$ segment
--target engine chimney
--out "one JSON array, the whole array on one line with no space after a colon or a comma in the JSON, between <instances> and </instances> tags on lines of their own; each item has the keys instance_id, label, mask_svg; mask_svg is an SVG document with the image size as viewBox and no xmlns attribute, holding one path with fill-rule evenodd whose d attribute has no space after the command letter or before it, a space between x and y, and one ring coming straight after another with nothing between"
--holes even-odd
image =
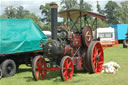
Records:
<instances>
[{"instance_id":1,"label":"engine chimney","mask_svg":"<svg viewBox=\"0 0 128 85\"><path fill-rule=\"evenodd\" d=\"M58 5L56 4L52 4L50 5L51 7L51 27L52 35L52 39L55 40L57 39L57 11Z\"/></svg>"}]
</instances>

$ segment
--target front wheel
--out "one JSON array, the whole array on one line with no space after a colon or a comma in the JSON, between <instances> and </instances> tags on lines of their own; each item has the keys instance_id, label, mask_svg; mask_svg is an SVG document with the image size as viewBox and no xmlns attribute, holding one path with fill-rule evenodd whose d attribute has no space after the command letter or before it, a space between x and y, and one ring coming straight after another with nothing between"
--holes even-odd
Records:
<instances>
[{"instance_id":1,"label":"front wheel","mask_svg":"<svg viewBox=\"0 0 128 85\"><path fill-rule=\"evenodd\" d=\"M72 59L68 56L64 56L66 57L63 57L60 64L60 68L61 78L63 81L67 81L72 79L73 74L74 70Z\"/></svg>"},{"instance_id":2,"label":"front wheel","mask_svg":"<svg viewBox=\"0 0 128 85\"><path fill-rule=\"evenodd\" d=\"M40 56L37 56L33 59L32 64L32 72L33 76L36 81L39 80L44 80L46 76L47 72L46 68L47 68L45 60L43 57L44 56L38 55Z\"/></svg>"}]
</instances>

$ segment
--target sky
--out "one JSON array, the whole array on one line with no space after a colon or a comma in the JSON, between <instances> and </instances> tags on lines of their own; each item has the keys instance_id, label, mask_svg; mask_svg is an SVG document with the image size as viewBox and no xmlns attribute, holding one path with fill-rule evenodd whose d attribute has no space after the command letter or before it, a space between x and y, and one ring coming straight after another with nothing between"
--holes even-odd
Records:
<instances>
[{"instance_id":1,"label":"sky","mask_svg":"<svg viewBox=\"0 0 128 85\"><path fill-rule=\"evenodd\" d=\"M55 3L60 4L61 0L0 0L0 16L4 11L4 9L8 6L15 6L13 7L23 6L24 8L25 9L31 11L29 12L34 12L36 15L41 17L41 11L39 9L40 5L51 2L57 2ZM96 6L96 1L100 1L99 2L100 5L103 9L105 5L109 0L83 0L92 5L93 12L97 12L96 9L97 11ZM127 1L125 0L110 0L112 1L116 1L118 4L122 1ZM78 2L80 1L78 0L77 0ZM62 6L58 7L61 8L61 7Z\"/></svg>"}]
</instances>

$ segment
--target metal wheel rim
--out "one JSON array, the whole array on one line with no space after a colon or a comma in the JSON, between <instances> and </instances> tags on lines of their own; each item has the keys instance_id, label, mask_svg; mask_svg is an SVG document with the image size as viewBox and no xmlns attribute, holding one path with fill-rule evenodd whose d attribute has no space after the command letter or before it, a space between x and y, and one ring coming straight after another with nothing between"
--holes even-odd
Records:
<instances>
[{"instance_id":1,"label":"metal wheel rim","mask_svg":"<svg viewBox=\"0 0 128 85\"><path fill-rule=\"evenodd\" d=\"M95 72L98 73L102 71L104 60L104 56L103 49L100 43L96 43L93 48L92 57L92 61L93 67Z\"/></svg>"},{"instance_id":2,"label":"metal wheel rim","mask_svg":"<svg viewBox=\"0 0 128 85\"><path fill-rule=\"evenodd\" d=\"M35 75L38 81L39 80L44 80L44 79L46 76L47 72L46 67L46 63L44 59L45 58L41 58L41 57L37 59L35 65Z\"/></svg>"},{"instance_id":3,"label":"metal wheel rim","mask_svg":"<svg viewBox=\"0 0 128 85\"><path fill-rule=\"evenodd\" d=\"M62 71L64 79L66 81L71 80L73 73L73 64L71 58L67 57L64 61L62 69L63 73ZM69 71L69 67L71 70L72 71Z\"/></svg>"},{"instance_id":4,"label":"metal wheel rim","mask_svg":"<svg viewBox=\"0 0 128 85\"><path fill-rule=\"evenodd\" d=\"M91 39L91 34L88 30L88 32L86 32L86 37L87 41L90 41Z\"/></svg>"}]
</instances>

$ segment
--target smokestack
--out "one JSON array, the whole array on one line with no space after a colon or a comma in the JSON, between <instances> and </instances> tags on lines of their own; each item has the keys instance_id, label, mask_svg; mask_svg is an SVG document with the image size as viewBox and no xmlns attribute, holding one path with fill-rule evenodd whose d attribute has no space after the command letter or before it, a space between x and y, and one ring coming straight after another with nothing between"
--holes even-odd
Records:
<instances>
[{"instance_id":1,"label":"smokestack","mask_svg":"<svg viewBox=\"0 0 128 85\"><path fill-rule=\"evenodd\" d=\"M50 5L51 7L51 27L52 35L52 39L55 40L57 39L57 11L58 5L56 4L52 4Z\"/></svg>"}]
</instances>

